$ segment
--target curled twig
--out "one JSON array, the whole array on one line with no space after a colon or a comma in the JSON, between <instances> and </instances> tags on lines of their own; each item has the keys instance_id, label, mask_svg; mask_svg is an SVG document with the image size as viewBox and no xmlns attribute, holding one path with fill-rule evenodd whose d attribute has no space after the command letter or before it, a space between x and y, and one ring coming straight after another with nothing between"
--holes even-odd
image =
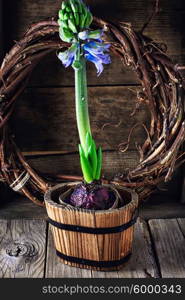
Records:
<instances>
[{"instance_id":1,"label":"curled twig","mask_svg":"<svg viewBox=\"0 0 185 300\"><path fill-rule=\"evenodd\" d=\"M184 162L184 155L179 155L179 149L183 142L185 135L184 96L184 88L185 82L180 72L183 68L175 65L161 46L142 34L158 10L159 1L156 1L155 9L152 15L139 33L135 32L132 28L131 24L120 23L114 24L94 17L94 27L106 28L105 39L108 43L111 35L111 53L116 56L127 66L136 72L141 85L141 91L136 95L138 103L144 103L148 108L151 115L150 119L150 123L148 127L144 124L135 124L130 131L127 142L119 145L121 152L125 152L128 148L130 143L133 130L139 125L143 127L146 133L146 138L143 145L137 145L137 141L135 142L140 155L140 160L137 166L129 170L125 170L109 182L136 189L140 196L140 199L143 199L153 192L157 184L170 178L175 168ZM54 20L37 23L31 26L20 41L16 43L9 53L6 56L2 64L0 74L0 121L1 125L0 140L0 163L1 169L0 176L0 180L6 182L11 186L15 186L21 174L25 174L22 179L27 180L26 186L19 183L15 188L22 187L18 190L37 204L43 204L43 194L51 184L60 180L68 180L79 179L74 175L60 175L50 181L33 170L17 147L8 129L8 121L13 112L15 103L19 96L23 91L34 67L48 53L55 52L60 49L64 49L70 45L63 42L58 38L58 24ZM121 121L113 126L118 126L123 122ZM104 124L103 128L109 124Z\"/></svg>"}]
</instances>

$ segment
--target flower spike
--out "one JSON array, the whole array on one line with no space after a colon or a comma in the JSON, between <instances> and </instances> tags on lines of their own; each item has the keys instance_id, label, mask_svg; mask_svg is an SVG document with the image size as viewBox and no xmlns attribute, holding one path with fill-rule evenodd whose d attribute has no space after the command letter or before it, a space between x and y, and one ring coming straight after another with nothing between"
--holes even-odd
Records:
<instances>
[{"instance_id":1,"label":"flower spike","mask_svg":"<svg viewBox=\"0 0 185 300\"><path fill-rule=\"evenodd\" d=\"M66 68L71 65L75 72L75 87L76 109L76 116L80 142L79 148L80 162L84 180L86 183L90 183L96 180L99 180L101 176L102 160L102 152L101 147L97 148L91 132L88 109L87 84L86 75L86 60L92 62L96 67L98 76L102 73L104 64L109 64L111 61L109 53L110 44L105 43L102 38L103 34L103 29L91 30L89 27L93 21L93 17L89 9L82 0L66 0L62 2L61 9L58 14L59 34L60 38L64 41L72 44L66 51L58 53L58 57Z\"/></svg>"}]
</instances>

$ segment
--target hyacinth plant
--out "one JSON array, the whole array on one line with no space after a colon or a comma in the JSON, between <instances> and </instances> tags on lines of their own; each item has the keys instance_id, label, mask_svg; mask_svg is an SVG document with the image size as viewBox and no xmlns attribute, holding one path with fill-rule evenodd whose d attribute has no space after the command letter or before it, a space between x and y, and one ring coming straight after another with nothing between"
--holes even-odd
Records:
<instances>
[{"instance_id":1,"label":"hyacinth plant","mask_svg":"<svg viewBox=\"0 0 185 300\"><path fill-rule=\"evenodd\" d=\"M110 57L108 52L110 45L106 43L102 40L103 30L91 30L90 26L93 20L93 17L89 9L82 0L64 0L59 13L58 25L59 23L59 33L61 40L71 43L71 45L67 50L58 54L58 57L66 68L72 66L75 73L75 101L77 125L80 141L79 148L80 162L84 180L84 183L76 188L70 197L70 203L76 206L86 208L92 208L96 209L101 208L106 208L111 204L109 203L111 197L106 189L97 184L101 177L102 159L102 151L101 147L97 148L91 132L88 108L87 77L86 76L86 60L91 62L96 66L98 76L103 72L103 64L110 64Z\"/></svg>"}]
</instances>

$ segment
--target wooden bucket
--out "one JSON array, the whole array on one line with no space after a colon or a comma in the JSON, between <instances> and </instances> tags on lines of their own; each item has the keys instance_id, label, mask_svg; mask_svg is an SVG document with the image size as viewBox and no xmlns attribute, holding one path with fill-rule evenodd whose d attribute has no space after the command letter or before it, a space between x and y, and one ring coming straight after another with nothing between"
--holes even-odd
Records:
<instances>
[{"instance_id":1,"label":"wooden bucket","mask_svg":"<svg viewBox=\"0 0 185 300\"><path fill-rule=\"evenodd\" d=\"M137 219L138 197L137 193L132 190L116 186L115 186L127 204L120 208L105 210L92 210L77 208L70 205L63 205L58 203L59 196L68 189L79 183L74 183L60 184L50 188L45 195L45 202L50 224L52 225L52 231L57 254L64 263L76 267L97 270L109 271L110 270L119 270L129 258L132 250L133 232L133 226Z\"/></svg>"}]
</instances>

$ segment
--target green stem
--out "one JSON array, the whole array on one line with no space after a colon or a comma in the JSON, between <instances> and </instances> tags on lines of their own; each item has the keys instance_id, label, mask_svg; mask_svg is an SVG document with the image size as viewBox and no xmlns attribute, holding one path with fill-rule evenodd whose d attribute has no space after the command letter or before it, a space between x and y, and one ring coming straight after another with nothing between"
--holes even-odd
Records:
<instances>
[{"instance_id":1,"label":"green stem","mask_svg":"<svg viewBox=\"0 0 185 300\"><path fill-rule=\"evenodd\" d=\"M77 124L79 135L81 145L86 155L87 151L86 136L88 132L91 134L90 123L89 119L88 104L87 86L86 69L86 63L84 57L80 54L80 50L79 50L76 56L75 65L74 63L75 77L75 87L76 107L76 114Z\"/></svg>"}]
</instances>

